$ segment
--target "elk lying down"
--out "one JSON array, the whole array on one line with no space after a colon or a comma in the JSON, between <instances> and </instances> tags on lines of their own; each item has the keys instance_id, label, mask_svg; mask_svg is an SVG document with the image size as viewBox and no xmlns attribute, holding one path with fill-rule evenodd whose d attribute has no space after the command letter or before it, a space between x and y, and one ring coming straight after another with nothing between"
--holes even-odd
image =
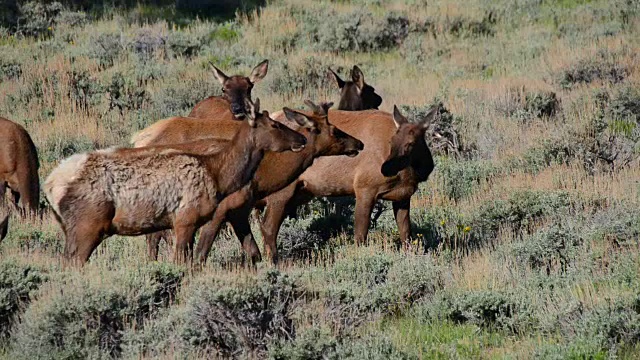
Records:
<instances>
[{"instance_id":1,"label":"elk lying down","mask_svg":"<svg viewBox=\"0 0 640 360\"><path fill-rule=\"evenodd\" d=\"M283 122L304 134L307 139L307 145L303 151L295 153L267 153L258 168L252 182L239 191L224 199L217 208L211 221L202 227L196 252L198 262L204 263L214 240L222 224L226 221L230 222L244 249L253 262L259 261L261 257L249 225L249 219L250 213L256 201L283 188L293 181L320 156L327 156L346 155L352 157L356 156L364 147L362 142L342 131L329 122L327 113L332 104L323 104L319 106L308 100L304 102L313 110L304 113L285 108L284 111L286 118ZM157 246L160 239L156 235L155 239L149 239L149 254L157 254ZM304 124L300 130L295 124Z\"/></svg>"},{"instance_id":2,"label":"elk lying down","mask_svg":"<svg viewBox=\"0 0 640 360\"><path fill-rule=\"evenodd\" d=\"M66 236L64 255L66 260L83 265L104 237L115 234L126 235L139 235L170 228L176 232L175 262L190 261L194 232L209 219L222 199L241 188L251 180L266 151L302 151L307 141L304 136L270 119L267 112L259 113L258 99L247 122L242 122L238 132L221 152L209 155L190 155L177 150L168 150L150 154L143 151L139 154L107 150L75 155L62 162L47 178L44 185L45 193Z\"/></svg>"},{"instance_id":3,"label":"elk lying down","mask_svg":"<svg viewBox=\"0 0 640 360\"><path fill-rule=\"evenodd\" d=\"M40 189L38 173L39 164L35 145L26 130L21 126L9 120L0 117L0 241L6 236L8 229L9 208L5 206L6 189L9 189L13 200L11 207L20 208L23 216L30 212L35 214L38 210Z\"/></svg>"},{"instance_id":4,"label":"elk lying down","mask_svg":"<svg viewBox=\"0 0 640 360\"><path fill-rule=\"evenodd\" d=\"M332 123L361 140L365 145L364 150L356 158L340 157L327 157L319 158L297 179L288 186L265 198L266 209L261 228L264 241L266 254L275 262L277 258L276 238L285 215L294 211L296 207L315 197L324 196L356 196L355 218L355 239L358 244L366 241L372 210L377 199L392 201L394 215L399 228L401 241L406 243L411 234L409 213L411 196L417 189L419 183L427 180L434 167L433 159L424 138L427 124L435 115L440 107L433 108L422 121L416 124L410 123L394 106L394 114L373 110L357 112L329 111Z\"/></svg>"}]
</instances>

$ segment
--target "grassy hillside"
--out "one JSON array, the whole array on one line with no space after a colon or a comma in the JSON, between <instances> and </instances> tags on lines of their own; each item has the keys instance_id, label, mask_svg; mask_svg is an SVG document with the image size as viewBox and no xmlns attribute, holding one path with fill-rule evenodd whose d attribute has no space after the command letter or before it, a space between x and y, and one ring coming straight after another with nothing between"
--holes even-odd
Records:
<instances>
[{"instance_id":1,"label":"grassy hillside","mask_svg":"<svg viewBox=\"0 0 640 360\"><path fill-rule=\"evenodd\" d=\"M147 264L143 238L112 237L103 243L83 270L63 270L59 261L64 237L52 218L28 221L12 218L9 235L0 246L0 358L208 358L217 355L245 358L303 359L524 358L637 358L640 354L640 207L638 155L640 136L640 4L629 0L464 0L346 0L342 1L278 0L224 22L188 17L171 7L142 6L83 13L52 5L23 7L21 25L0 27L0 115L26 126L38 148L42 180L60 160L72 154L115 145L127 145L131 134L165 116L186 115L196 102L221 90L207 66L211 61L228 74L247 73L264 58L271 61L267 77L252 92L270 112L285 106L302 107L303 99L338 101L339 91L326 75L328 65L343 75L356 63L383 98L382 110L398 105L415 121L434 102L441 100L448 111L436 127L446 140L429 138L436 157L436 170L411 201L415 237L408 251L396 251L397 231L389 205L370 235L371 244L360 248L353 245L349 209L337 214L331 202L317 201L284 226L278 241L285 261L277 268L261 263L255 272L244 268L239 244L228 229L216 242L205 270L195 273L169 263L169 249L163 247L160 262Z\"/></svg>"}]
</instances>

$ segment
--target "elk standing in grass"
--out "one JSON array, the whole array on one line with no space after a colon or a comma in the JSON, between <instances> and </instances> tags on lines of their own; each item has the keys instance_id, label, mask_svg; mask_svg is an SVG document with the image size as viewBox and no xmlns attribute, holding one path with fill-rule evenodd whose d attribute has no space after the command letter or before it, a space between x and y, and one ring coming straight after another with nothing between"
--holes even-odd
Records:
<instances>
[{"instance_id":1,"label":"elk standing in grass","mask_svg":"<svg viewBox=\"0 0 640 360\"><path fill-rule=\"evenodd\" d=\"M222 85L222 90L223 94L220 96L212 96L199 102L193 109L188 117L215 119L232 119L243 120L248 109L244 108L246 100L251 100L251 92L254 84L261 80L266 76L268 69L268 60L264 60L254 68L250 76L246 77L241 75L227 76L223 72L213 65L211 65L214 75Z\"/></svg>"},{"instance_id":2,"label":"elk standing in grass","mask_svg":"<svg viewBox=\"0 0 640 360\"><path fill-rule=\"evenodd\" d=\"M247 122L240 122L241 126L231 141L221 152L210 155L191 155L175 150L167 150L163 152L125 155L113 150L99 151L87 154L77 154L63 161L48 177L45 183L45 193L66 236L64 258L84 265L103 237L116 234L125 235L138 235L173 228L176 234L175 261L180 262L190 259L194 233L198 227L210 219L219 203L228 195L238 190L250 181L266 151L302 151L307 141L304 136L270 119L267 112L259 113L257 100Z\"/></svg>"},{"instance_id":3,"label":"elk standing in grass","mask_svg":"<svg viewBox=\"0 0 640 360\"><path fill-rule=\"evenodd\" d=\"M335 125L364 142L364 150L356 158L340 157L331 157L319 158L295 181L280 191L265 198L266 210L261 227L266 253L273 262L277 261L276 238L285 215L294 211L296 207L307 202L314 197L325 196L356 196L355 221L355 243L362 243L366 241L372 210L377 199L392 201L394 216L398 225L401 242L406 243L411 235L410 216L410 199L417 189L419 183L427 180L434 167L434 163L424 137L428 123L440 109L437 105L420 123L412 124L394 106L394 114L373 110L358 112L330 111L329 116Z\"/></svg>"},{"instance_id":4,"label":"elk standing in grass","mask_svg":"<svg viewBox=\"0 0 640 360\"><path fill-rule=\"evenodd\" d=\"M375 89L364 81L364 75L358 66L354 65L351 71L351 81L343 81L333 70L329 69L331 75L341 91L340 101L337 110L356 111L374 109L378 109L382 102L382 98L375 92Z\"/></svg>"},{"instance_id":5,"label":"elk standing in grass","mask_svg":"<svg viewBox=\"0 0 640 360\"><path fill-rule=\"evenodd\" d=\"M9 189L13 199L12 207L20 208L22 214L26 215L30 212L35 214L39 206L39 182L38 171L39 165L36 148L31 138L25 129L21 126L4 118L0 118L0 241L7 235L9 214L5 206L6 189Z\"/></svg>"},{"instance_id":6,"label":"elk standing in grass","mask_svg":"<svg viewBox=\"0 0 640 360\"><path fill-rule=\"evenodd\" d=\"M363 148L363 143L345 133L330 123L327 117L327 112L332 103L316 105L310 101L305 102L314 112L306 114L284 108L288 120L287 125L303 133L307 139L307 145L303 151L296 153L267 153L258 168L252 182L239 191L231 195L221 202L211 221L202 227L200 238L196 252L198 261L203 263L222 224L226 221L230 222L245 251L249 255L253 262L261 260L261 256L250 229L249 222L249 215L256 201L283 188L293 181L311 165L316 157L339 155L356 156ZM157 256L157 247L161 237L157 234L148 237L149 247L149 253L153 256ZM207 122L209 131L213 132L216 123L221 127L223 122ZM157 135L158 143L162 143L162 132L167 129L163 127ZM300 130L295 124L302 124ZM152 140L150 144L157 144ZM169 147L174 145L165 145Z\"/></svg>"}]
</instances>

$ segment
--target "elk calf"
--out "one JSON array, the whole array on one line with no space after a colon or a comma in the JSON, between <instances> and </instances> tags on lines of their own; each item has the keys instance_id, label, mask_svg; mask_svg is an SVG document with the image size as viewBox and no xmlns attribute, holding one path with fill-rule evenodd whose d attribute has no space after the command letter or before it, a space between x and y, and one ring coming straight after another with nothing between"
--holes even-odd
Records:
<instances>
[{"instance_id":1,"label":"elk calf","mask_svg":"<svg viewBox=\"0 0 640 360\"><path fill-rule=\"evenodd\" d=\"M266 151L302 151L306 143L304 136L270 119L267 112L258 113L259 103L256 99L255 109L250 102L251 112L248 121L242 123L237 133L230 142L221 152L209 155L190 155L177 150L168 150L158 153L125 153L114 150L104 150L86 154L77 154L63 161L45 180L45 193L66 236L64 255L66 260L73 260L80 265L85 263L105 235L139 235L165 229L173 228L176 234L175 262L190 261L194 233L213 213L220 201L249 182L253 176Z\"/></svg>"},{"instance_id":2,"label":"elk calf","mask_svg":"<svg viewBox=\"0 0 640 360\"><path fill-rule=\"evenodd\" d=\"M6 119L0 117L0 208L4 207L7 187L9 189L13 199L13 207L20 208L23 214L37 212L39 204L39 182L38 171L39 165L36 148L30 136L22 126ZM8 213L0 209L0 241L6 235L8 228Z\"/></svg>"}]
</instances>

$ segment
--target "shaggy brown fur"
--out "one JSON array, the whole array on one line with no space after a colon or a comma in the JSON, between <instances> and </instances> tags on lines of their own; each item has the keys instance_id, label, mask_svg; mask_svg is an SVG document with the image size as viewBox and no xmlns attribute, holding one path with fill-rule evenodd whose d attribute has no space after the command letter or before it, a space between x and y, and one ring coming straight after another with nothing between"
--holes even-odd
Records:
<instances>
[{"instance_id":1,"label":"shaggy brown fur","mask_svg":"<svg viewBox=\"0 0 640 360\"><path fill-rule=\"evenodd\" d=\"M254 68L250 76L248 77L237 75L229 77L216 67L211 65L214 75L222 85L223 96L212 96L196 104L188 117L216 119L244 119L245 114L248 110L245 106L245 100L251 100L251 92L254 84L261 80L266 76L268 69L268 60L264 60Z\"/></svg>"},{"instance_id":2,"label":"shaggy brown fur","mask_svg":"<svg viewBox=\"0 0 640 360\"><path fill-rule=\"evenodd\" d=\"M4 209L7 187L10 191L13 199L12 207L21 208L21 213L25 215L30 212L36 213L39 206L39 182L38 171L39 165L36 148L30 136L22 126L4 118L0 118L0 241L6 236L8 229L8 209Z\"/></svg>"},{"instance_id":3,"label":"shaggy brown fur","mask_svg":"<svg viewBox=\"0 0 640 360\"><path fill-rule=\"evenodd\" d=\"M121 151L111 150L75 155L65 160L50 174L45 183L45 193L66 235L65 258L83 265L104 236L116 234L127 235L138 235L170 228L175 230L177 239L174 260L178 262L190 260L194 234L197 228L210 218L220 201L229 194L238 190L250 181L266 151L302 150L306 142L304 136L271 120L266 111L261 114L255 111L256 119L242 122L238 132L222 151L211 155L190 155L180 151L171 149L150 153L144 150Z\"/></svg>"},{"instance_id":4,"label":"shaggy brown fur","mask_svg":"<svg viewBox=\"0 0 640 360\"><path fill-rule=\"evenodd\" d=\"M231 195L220 203L211 221L202 227L200 238L196 252L198 261L203 263L221 226L225 221L229 221L233 227L236 235L253 262L259 261L261 256L251 232L248 220L255 201L283 188L298 177L307 168L311 165L316 157L321 156L341 155L356 156L363 147L362 142L348 135L328 122L327 113L332 104L322 104L318 106L307 100L307 105L314 109L312 113L302 113L285 108L286 118L281 121L296 130L301 131L307 139L307 146L303 151L296 153L266 153L264 158L259 167L252 182L239 191ZM157 254L158 243L162 237L168 238L166 234L155 234L149 239L149 254ZM208 122L210 127L217 122ZM300 123L303 129L297 128Z\"/></svg>"}]
</instances>

